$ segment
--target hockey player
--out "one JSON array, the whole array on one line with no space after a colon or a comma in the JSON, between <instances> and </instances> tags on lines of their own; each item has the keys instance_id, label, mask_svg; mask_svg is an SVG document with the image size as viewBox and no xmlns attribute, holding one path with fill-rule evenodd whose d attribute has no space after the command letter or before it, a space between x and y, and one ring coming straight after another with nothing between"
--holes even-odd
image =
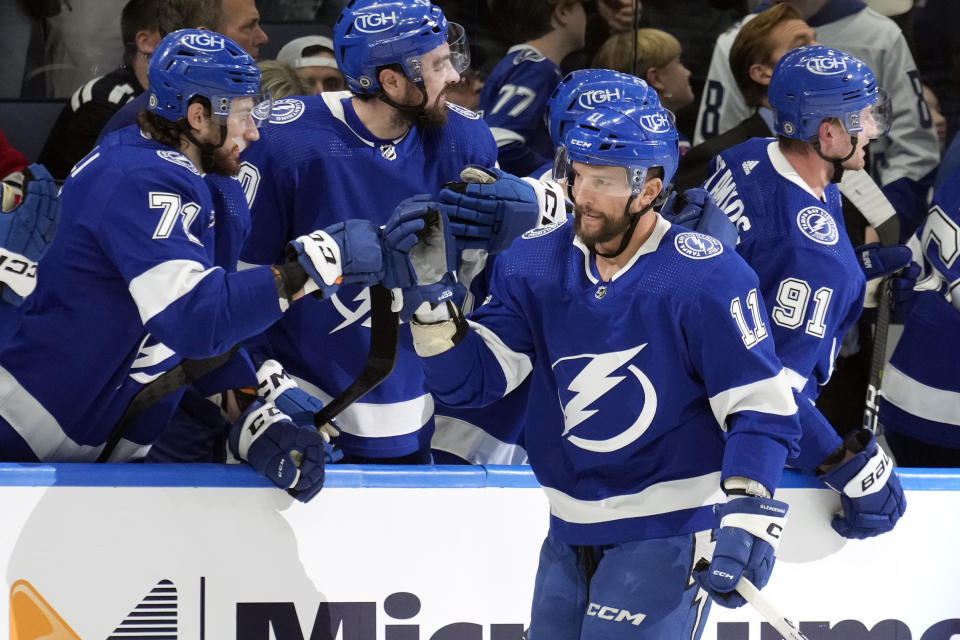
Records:
<instances>
[{"instance_id":1,"label":"hockey player","mask_svg":"<svg viewBox=\"0 0 960 640\"><path fill-rule=\"evenodd\" d=\"M928 107L923 97L921 79L906 41L895 22L877 13L860 0L774 0L761 3L757 11L765 9L772 3L786 1L801 9L818 42L845 51L866 63L876 74L881 85L887 88L897 107L888 137L871 145L870 169L901 219L901 238L910 236L927 208L923 201L930 172L935 169L939 160L938 145ZM751 115L731 71L728 56L738 29L732 28L718 37L700 104L694 141L695 145L730 129Z\"/></svg>"},{"instance_id":2,"label":"hockey player","mask_svg":"<svg viewBox=\"0 0 960 640\"><path fill-rule=\"evenodd\" d=\"M247 186L254 226L241 256L246 263L269 264L281 258L287 242L311 230L359 215L381 225L400 201L416 193L436 193L446 181L455 180L465 164L495 165L497 148L487 126L476 114L444 101L444 90L456 82L469 61L463 27L447 21L439 7L420 1L353 0L344 8L333 30L337 61L351 90L278 101L259 143L245 152L241 179ZM369 349L369 292L360 286L342 288L330 305L309 300L295 308L265 334L261 349L280 361L303 389L325 401L347 387L358 375ZM427 463L430 459L429 444L433 429L433 399L424 388L421 367L413 352L408 329L403 326L395 371L380 385L337 417L346 462Z\"/></svg>"},{"instance_id":3,"label":"hockey player","mask_svg":"<svg viewBox=\"0 0 960 640\"><path fill-rule=\"evenodd\" d=\"M823 46L806 46L786 53L775 66L768 92L778 139L756 138L722 151L711 163L711 176L704 185L732 218L739 231L738 252L759 274L761 299L770 317L769 331L797 396L804 433L800 456L790 464L820 473L824 482L842 493L844 515L835 517L833 526L842 536L865 537L891 530L905 508L903 492L886 455L869 431L839 424L837 430L847 434L843 440L812 404L830 376L842 338L863 311L866 279L843 226L839 191L836 185L845 169L863 168L865 144L888 130L891 113L889 100L866 65L852 56ZM847 481L873 470L876 479L866 493ZM878 263L890 257L889 250L870 247L864 262Z\"/></svg>"},{"instance_id":4,"label":"hockey player","mask_svg":"<svg viewBox=\"0 0 960 640\"><path fill-rule=\"evenodd\" d=\"M550 529L542 548L532 607L530 640L658 639L699 638L709 604L698 584L725 606L744 604L733 588L742 574L762 587L768 580L787 505L772 498L787 455L795 455L799 429L794 398L768 332L769 320L757 300L757 278L741 258L711 237L672 225L650 208L677 167L677 134L668 112L656 106L601 107L580 116L559 153L557 178L567 183L576 205L575 219L528 232L497 258L488 301L465 320L442 287L454 283L450 275L437 279L450 263L443 218L410 253L411 275L403 294L422 300L412 321L413 341L437 399L450 405L481 406L507 395L529 378L530 396L525 435L531 465L551 504ZM710 530L715 527L714 504L721 523L710 570L694 574L695 560L709 553ZM619 617L596 615L607 606L620 610Z\"/></svg>"},{"instance_id":5,"label":"hockey player","mask_svg":"<svg viewBox=\"0 0 960 640\"><path fill-rule=\"evenodd\" d=\"M62 205L68 213L41 270L38 285L15 335L0 353L0 459L23 461L92 461L104 447L113 428L138 390L185 360L215 357L274 323L291 303L308 293L330 297L340 282L371 283L383 272L378 228L366 221L354 221L298 238L288 249L293 261L229 274L215 259L215 218L232 213L216 209L203 172L234 176L239 168L239 151L259 138L257 123L270 112L259 93L259 73L251 57L228 38L210 31L180 30L163 38L152 58L150 69L150 109L140 113L140 128L128 127L112 134L76 167L62 189ZM299 500L311 499L323 482L323 438L314 428L299 428L270 404L257 400L244 407L236 393L226 395L235 415L240 414L229 435L231 451L281 487L297 491ZM114 449L111 461L141 458L165 423L154 419L135 423ZM246 375L252 387L258 383L251 367Z\"/></svg>"},{"instance_id":6,"label":"hockey player","mask_svg":"<svg viewBox=\"0 0 960 640\"><path fill-rule=\"evenodd\" d=\"M879 422L885 426L885 434L898 463L904 466L939 467L960 467L960 437L957 433L960 420L960 374L957 355L960 349L960 264L956 260L960 242L960 169L955 169L937 190L929 214L910 243L920 267L913 265L914 272L910 274L918 279L916 291L900 289L899 294L916 295L911 309L906 310L903 333L889 362L883 369Z\"/></svg>"}]
</instances>

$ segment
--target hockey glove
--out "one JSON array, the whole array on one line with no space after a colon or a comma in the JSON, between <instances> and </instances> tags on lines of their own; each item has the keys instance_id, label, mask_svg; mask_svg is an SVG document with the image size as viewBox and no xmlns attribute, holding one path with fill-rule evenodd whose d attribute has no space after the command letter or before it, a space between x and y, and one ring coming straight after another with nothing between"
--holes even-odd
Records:
<instances>
[{"instance_id":1,"label":"hockey glove","mask_svg":"<svg viewBox=\"0 0 960 640\"><path fill-rule=\"evenodd\" d=\"M439 209L449 218L451 232L456 241L457 250L482 249L493 255L509 247L516 238L532 228L566 219L565 198L559 185L528 178L520 178L495 168L488 169L475 165L468 165L460 173L461 181L447 183L438 196Z\"/></svg>"},{"instance_id":2,"label":"hockey glove","mask_svg":"<svg viewBox=\"0 0 960 640\"><path fill-rule=\"evenodd\" d=\"M660 211L663 216L670 222L713 237L720 241L725 248L735 250L738 239L738 233L736 227L729 219L723 210L719 208L706 190L699 188L691 188L680 194L674 191L669 194Z\"/></svg>"},{"instance_id":3,"label":"hockey glove","mask_svg":"<svg viewBox=\"0 0 960 640\"><path fill-rule=\"evenodd\" d=\"M257 371L258 385L258 394L265 400L274 404L278 410L287 415L296 424L302 426L313 426L314 414L320 411L323 407L323 402L300 388L277 360L268 359L262 362ZM327 423L318 429L325 442L330 443L331 439L339 436L339 430L332 424Z\"/></svg>"},{"instance_id":4,"label":"hockey glove","mask_svg":"<svg viewBox=\"0 0 960 640\"><path fill-rule=\"evenodd\" d=\"M900 324L904 323L916 301L918 293L914 288L921 273L921 268L916 262L911 262L907 267L893 276L890 281L892 310L891 321Z\"/></svg>"},{"instance_id":5,"label":"hockey glove","mask_svg":"<svg viewBox=\"0 0 960 640\"><path fill-rule=\"evenodd\" d=\"M54 237L60 214L60 203L57 186L49 172L42 165L32 164L21 173L10 174L2 183L2 212L0 216L0 283L3 299L9 304L20 305L35 288L37 263L46 252Z\"/></svg>"},{"instance_id":6,"label":"hockey glove","mask_svg":"<svg viewBox=\"0 0 960 640\"><path fill-rule=\"evenodd\" d=\"M903 245L883 246L879 243L871 243L866 245L862 245L854 249L858 261L866 277L867 283L864 304L865 309L875 309L878 304L878 288L883 277L896 272L910 265L912 258L912 254L909 248Z\"/></svg>"},{"instance_id":7,"label":"hockey glove","mask_svg":"<svg viewBox=\"0 0 960 640\"><path fill-rule=\"evenodd\" d=\"M448 301L457 306L463 303L465 288L455 279L456 251L448 220L437 208L437 204L419 196L414 196L398 205L383 231L385 262L385 272L384 285L392 289L394 294L394 310L399 312L402 321L408 322L417 311L427 312ZM416 241L411 245L409 233L415 229Z\"/></svg>"},{"instance_id":8,"label":"hockey glove","mask_svg":"<svg viewBox=\"0 0 960 640\"><path fill-rule=\"evenodd\" d=\"M716 535L716 544L712 560L708 568L694 573L694 577L700 585L720 605L731 608L741 607L747 601L734 589L741 577L745 576L759 589L767 584L775 562L775 553L785 521L788 505L783 502L767 498L745 496L731 498L727 503L714 505L714 512L720 521L720 527Z\"/></svg>"},{"instance_id":9,"label":"hockey glove","mask_svg":"<svg viewBox=\"0 0 960 640\"><path fill-rule=\"evenodd\" d=\"M846 435L843 446L855 456L819 477L829 487L841 494L841 513L834 516L831 524L838 534L846 538L860 539L875 536L891 530L905 511L906 501L899 479L893 472L893 464L888 454L878 444L873 434L864 428Z\"/></svg>"},{"instance_id":10,"label":"hockey glove","mask_svg":"<svg viewBox=\"0 0 960 640\"><path fill-rule=\"evenodd\" d=\"M301 236L287 244L286 251L288 260L296 260L306 272L308 280L304 287L304 293L310 293L319 298L330 298L341 284L356 284L367 286L377 283L383 275L380 229L371 221L354 219L332 225L323 230L317 230L308 235Z\"/></svg>"},{"instance_id":11,"label":"hockey glove","mask_svg":"<svg viewBox=\"0 0 960 640\"><path fill-rule=\"evenodd\" d=\"M313 427L298 427L289 418L270 403L255 400L231 426L229 437L229 447L234 456L245 461L279 487L285 489L299 501L307 502L321 490L324 479L324 439Z\"/></svg>"}]
</instances>

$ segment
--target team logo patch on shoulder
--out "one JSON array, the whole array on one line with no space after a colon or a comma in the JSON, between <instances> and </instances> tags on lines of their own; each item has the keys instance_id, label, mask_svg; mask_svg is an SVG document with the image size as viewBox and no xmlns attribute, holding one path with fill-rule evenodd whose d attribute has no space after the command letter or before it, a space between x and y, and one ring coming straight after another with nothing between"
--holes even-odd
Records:
<instances>
[{"instance_id":1,"label":"team logo patch on shoulder","mask_svg":"<svg viewBox=\"0 0 960 640\"><path fill-rule=\"evenodd\" d=\"M454 103L448 102L446 104L448 109L457 113L466 118L475 120L480 118L479 114Z\"/></svg>"},{"instance_id":2,"label":"team logo patch on shoulder","mask_svg":"<svg viewBox=\"0 0 960 640\"><path fill-rule=\"evenodd\" d=\"M296 120L305 112L305 105L301 100L288 98L275 101L270 116L269 122L275 124L285 124Z\"/></svg>"},{"instance_id":3,"label":"team logo patch on shoulder","mask_svg":"<svg viewBox=\"0 0 960 640\"><path fill-rule=\"evenodd\" d=\"M158 150L157 152L158 156L167 161L176 164L185 168L197 175L201 175L197 168L194 165L186 156L178 152L170 150Z\"/></svg>"},{"instance_id":4,"label":"team logo patch on shoulder","mask_svg":"<svg viewBox=\"0 0 960 640\"><path fill-rule=\"evenodd\" d=\"M798 213L797 220L798 227L804 235L818 243L826 245L835 245L839 238L837 224L827 211L819 207L812 206L803 209Z\"/></svg>"},{"instance_id":5,"label":"team logo patch on shoulder","mask_svg":"<svg viewBox=\"0 0 960 640\"><path fill-rule=\"evenodd\" d=\"M695 232L685 232L677 235L675 239L675 247L681 254L689 258L698 260L710 258L719 255L723 252L723 246L719 240L707 235Z\"/></svg>"},{"instance_id":6,"label":"team logo patch on shoulder","mask_svg":"<svg viewBox=\"0 0 960 640\"><path fill-rule=\"evenodd\" d=\"M532 239L546 235L552 232L566 223L566 219L540 227L537 227L526 232L520 236L524 239Z\"/></svg>"}]
</instances>

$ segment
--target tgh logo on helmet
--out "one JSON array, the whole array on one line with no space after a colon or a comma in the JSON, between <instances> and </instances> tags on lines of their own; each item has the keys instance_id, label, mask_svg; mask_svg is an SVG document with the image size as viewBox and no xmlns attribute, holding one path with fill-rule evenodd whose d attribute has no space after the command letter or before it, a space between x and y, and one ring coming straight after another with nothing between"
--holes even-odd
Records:
<instances>
[{"instance_id":1,"label":"tgh logo on helmet","mask_svg":"<svg viewBox=\"0 0 960 640\"><path fill-rule=\"evenodd\" d=\"M359 31L367 33L375 33L384 31L391 28L397 24L398 18L397 12L393 11L389 13L374 13L358 15L355 20L355 26Z\"/></svg>"},{"instance_id":2,"label":"tgh logo on helmet","mask_svg":"<svg viewBox=\"0 0 960 640\"><path fill-rule=\"evenodd\" d=\"M643 128L652 133L662 133L668 131L670 127L670 120L663 113L654 113L652 114L643 115L640 119L640 123Z\"/></svg>"},{"instance_id":3,"label":"tgh logo on helmet","mask_svg":"<svg viewBox=\"0 0 960 640\"><path fill-rule=\"evenodd\" d=\"M578 98L577 102L582 108L589 109L593 109L606 103L616 101L621 99L621 92L616 88L611 89L601 89L584 92Z\"/></svg>"},{"instance_id":4,"label":"tgh logo on helmet","mask_svg":"<svg viewBox=\"0 0 960 640\"><path fill-rule=\"evenodd\" d=\"M811 72L818 75L834 75L842 73L847 70L846 62L842 59L827 56L823 57L810 58L806 63L806 68Z\"/></svg>"},{"instance_id":5,"label":"tgh logo on helmet","mask_svg":"<svg viewBox=\"0 0 960 640\"><path fill-rule=\"evenodd\" d=\"M186 34L182 39L181 42L194 48L205 51L219 51L225 49L225 41L223 37L213 32L208 32Z\"/></svg>"}]
</instances>

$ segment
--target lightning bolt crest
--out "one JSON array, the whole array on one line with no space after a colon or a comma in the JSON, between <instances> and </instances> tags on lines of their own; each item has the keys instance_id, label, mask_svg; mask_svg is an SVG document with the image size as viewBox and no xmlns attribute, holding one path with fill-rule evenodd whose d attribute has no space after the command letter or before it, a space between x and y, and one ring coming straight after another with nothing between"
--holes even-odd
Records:
<instances>
[{"instance_id":1,"label":"lightning bolt crest","mask_svg":"<svg viewBox=\"0 0 960 640\"><path fill-rule=\"evenodd\" d=\"M637 347L623 351L603 354L585 354L574 358L588 357L592 359L566 388L576 394L564 407L565 429L562 435L566 436L571 430L595 414L597 410L587 410L588 407L622 381L627 376L612 376L611 374L629 361L647 345L645 343ZM560 362L573 358L563 358L554 363L554 369Z\"/></svg>"}]
</instances>

